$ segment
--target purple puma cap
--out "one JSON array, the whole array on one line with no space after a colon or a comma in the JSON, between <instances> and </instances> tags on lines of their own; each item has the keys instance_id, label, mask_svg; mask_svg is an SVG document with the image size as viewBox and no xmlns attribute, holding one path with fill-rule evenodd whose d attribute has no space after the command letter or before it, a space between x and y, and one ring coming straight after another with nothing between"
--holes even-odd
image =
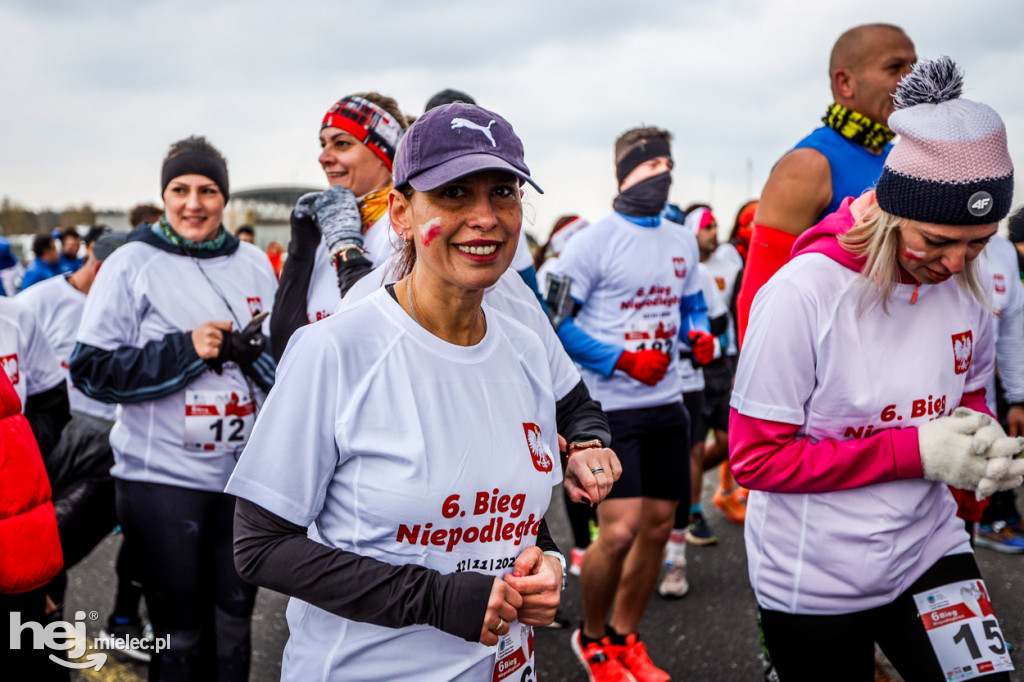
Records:
<instances>
[{"instance_id":1,"label":"purple puma cap","mask_svg":"<svg viewBox=\"0 0 1024 682\"><path fill-rule=\"evenodd\" d=\"M455 179L484 170L506 171L529 183L539 192L544 192L531 178L529 169L525 163L523 145L510 124L499 115L476 105L456 102L429 110L416 120L400 140L394 163L395 186L400 187L407 183L419 192L433 190Z\"/></svg>"}]
</instances>

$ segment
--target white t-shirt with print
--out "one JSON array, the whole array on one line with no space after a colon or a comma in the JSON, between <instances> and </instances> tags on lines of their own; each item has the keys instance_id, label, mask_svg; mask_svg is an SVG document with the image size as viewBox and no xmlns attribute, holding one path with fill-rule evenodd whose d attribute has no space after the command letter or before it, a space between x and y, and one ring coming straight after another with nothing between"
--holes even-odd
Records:
<instances>
[{"instance_id":1,"label":"white t-shirt with print","mask_svg":"<svg viewBox=\"0 0 1024 682\"><path fill-rule=\"evenodd\" d=\"M335 309L341 299L336 270L332 264L323 238L321 238L316 250L309 288L307 292L307 320L312 323L329 316ZM385 212L367 231L363 236L364 241L363 245L365 257L376 265L384 262L400 246L400 240L391 227L389 216Z\"/></svg>"},{"instance_id":2,"label":"white t-shirt with print","mask_svg":"<svg viewBox=\"0 0 1024 682\"><path fill-rule=\"evenodd\" d=\"M742 260L738 264L733 255L737 254L734 246L728 243L720 245L701 265L707 268L713 278L719 293L726 307L726 312L729 316L725 353L728 357L738 355L737 335L735 321L728 306L732 300L738 274L742 269Z\"/></svg>"},{"instance_id":3,"label":"white t-shirt with print","mask_svg":"<svg viewBox=\"0 0 1024 682\"><path fill-rule=\"evenodd\" d=\"M1020 281L1016 247L1007 238L994 234L978 259L981 270L980 276L991 297L993 311L997 319L995 327L997 345L1000 341L1001 318L1018 313L1024 306L1024 286ZM1013 387L1022 384L1020 377L1007 377L1006 370L1018 371L1022 363L1019 354L1024 353L1024 347L1017 346L1023 333L1017 335L1017 343L1001 344L997 346L997 352L1016 353L1018 358L1010 358L998 355L1000 377L1005 381L1003 388L1009 392ZM993 374L987 388L986 399L989 409L996 414L996 396L995 375ZM1012 396L1010 401L1015 402L1018 396ZM1007 385L1007 378L1012 379Z\"/></svg>"},{"instance_id":4,"label":"white t-shirt with print","mask_svg":"<svg viewBox=\"0 0 1024 682\"><path fill-rule=\"evenodd\" d=\"M535 332L547 350L556 400L563 398L580 382L580 376L575 365L566 353L532 290L510 266L495 284L485 290L483 300L491 307L511 317ZM350 308L388 283L394 284L394 274L391 268L393 263L389 260L375 268L351 287L336 309L335 313Z\"/></svg>"},{"instance_id":5,"label":"white t-shirt with print","mask_svg":"<svg viewBox=\"0 0 1024 682\"><path fill-rule=\"evenodd\" d=\"M31 309L22 302L8 297L0 297L0 369L4 370L20 398L23 412L27 397L52 389L64 379L60 364L44 332L39 326Z\"/></svg>"},{"instance_id":6,"label":"white t-shirt with print","mask_svg":"<svg viewBox=\"0 0 1024 682\"><path fill-rule=\"evenodd\" d=\"M264 253L252 244L242 243L232 255L199 260L173 254L142 242L128 242L105 260L88 295L78 336L79 342L110 351L126 345L140 348L171 333L189 332L207 321L231 321L235 329L245 326L254 314L272 309L278 281ZM122 405L110 437L115 457L113 477L222 492L255 419L255 414L264 398L263 391L232 362L224 365L222 375L208 369L184 389L157 400Z\"/></svg>"},{"instance_id":7,"label":"white t-shirt with print","mask_svg":"<svg viewBox=\"0 0 1024 682\"><path fill-rule=\"evenodd\" d=\"M87 396L75 388L68 374L69 361L76 344L76 339L87 295L71 285L66 276L58 276L43 281L19 293L16 298L32 309L41 328L58 356L67 384L71 410L110 421L116 419L116 405L98 401Z\"/></svg>"},{"instance_id":8,"label":"white t-shirt with print","mask_svg":"<svg viewBox=\"0 0 1024 682\"><path fill-rule=\"evenodd\" d=\"M701 286L707 308L707 315L711 319L728 314L728 310L719 292L715 281L704 263L699 263L698 268ZM695 368L690 358L680 358L676 364L682 384L682 391L686 393L703 391L705 387L703 368ZM716 341L715 357L721 357L720 348Z\"/></svg>"},{"instance_id":9,"label":"white t-shirt with print","mask_svg":"<svg viewBox=\"0 0 1024 682\"><path fill-rule=\"evenodd\" d=\"M951 279L939 284L919 286L916 303L910 303L915 285L898 284L887 312L865 301L862 277L821 253L799 255L781 269L755 296L730 404L739 412L754 418L799 425L798 438L845 440L866 437L881 429L920 426L955 409L964 393L984 388L994 364L993 317ZM765 608L799 614L838 614L872 608L892 601L944 555L970 551L969 540L951 494L945 484L913 478L823 494L781 494L750 490L745 528L749 575L759 604Z\"/></svg>"},{"instance_id":10,"label":"white t-shirt with print","mask_svg":"<svg viewBox=\"0 0 1024 682\"><path fill-rule=\"evenodd\" d=\"M279 367L277 380L226 490L299 525L316 524L311 534L325 544L397 565L413 563L444 573L472 570L495 576L506 574L514 558L535 541L536 528L561 477L557 446L553 385L547 350L533 331L484 302L487 330L481 342L468 348L448 344L417 325L386 290L381 289L323 321L298 330ZM391 629L344 619L293 598L287 608L290 637L284 656L282 680L373 679L385 674L391 679L491 681L497 649L468 642L426 626ZM530 630L513 622L512 637L517 642L526 640Z\"/></svg>"},{"instance_id":11,"label":"white t-shirt with print","mask_svg":"<svg viewBox=\"0 0 1024 682\"><path fill-rule=\"evenodd\" d=\"M652 388L617 370L608 378L586 368L580 368L592 396L608 411L658 406L681 401L682 385L674 365L678 360L681 297L692 295L701 290L698 272L699 255L695 235L682 226L663 219L658 227L639 226L614 213L574 236L552 267L551 273L571 278L570 292L572 297L584 304L575 318L576 325L599 341L632 351L655 348L669 353L671 364L663 380Z\"/></svg>"}]
</instances>

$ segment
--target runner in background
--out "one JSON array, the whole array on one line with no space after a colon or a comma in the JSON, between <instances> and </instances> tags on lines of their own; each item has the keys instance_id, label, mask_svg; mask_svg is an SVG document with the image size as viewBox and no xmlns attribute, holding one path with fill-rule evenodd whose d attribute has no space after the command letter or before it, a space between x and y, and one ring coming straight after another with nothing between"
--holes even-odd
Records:
<instances>
[{"instance_id":1,"label":"runner in background","mask_svg":"<svg viewBox=\"0 0 1024 682\"><path fill-rule=\"evenodd\" d=\"M884 125L893 109L892 96L900 79L909 72L916 59L913 43L899 27L886 24L867 24L850 29L841 35L833 47L828 66L833 101L822 120L825 124L802 140L775 165L761 194L738 302L737 320L739 341L742 345L751 304L758 290L789 258L794 241L803 232L837 209L846 196L856 197L875 184L881 172L894 133Z\"/></svg>"},{"instance_id":2,"label":"runner in background","mask_svg":"<svg viewBox=\"0 0 1024 682\"><path fill-rule=\"evenodd\" d=\"M128 215L129 224L134 228L143 223L156 224L160 219L163 214L162 210L154 204L143 203L136 205L129 210Z\"/></svg>"},{"instance_id":3,"label":"runner in background","mask_svg":"<svg viewBox=\"0 0 1024 682\"><path fill-rule=\"evenodd\" d=\"M84 263L84 258L79 255L82 244L82 237L75 227L70 226L61 229L59 239L61 247L60 249L58 269L60 274L69 274L79 269Z\"/></svg>"},{"instance_id":4,"label":"runner in background","mask_svg":"<svg viewBox=\"0 0 1024 682\"><path fill-rule=\"evenodd\" d=\"M67 384L72 419L63 429L60 440L46 463L51 484L66 569L73 567L117 526L114 495L114 482L109 472L114 463L109 437L116 415L116 406L92 399L79 392L69 380ZM32 309L41 329L50 340L65 372L74 348L86 299L103 260L126 240L128 233L112 233L107 227L93 226L85 236L86 254L85 264L73 273L49 279L19 294L17 299ZM137 557L132 557L131 543L122 542L117 559L118 583L114 610L99 634L125 640L124 654L146 662L151 658L145 649L131 647L129 643L145 638L147 634L139 614L139 603L142 594ZM65 578L62 574L54 589L54 599L63 594Z\"/></svg>"},{"instance_id":5,"label":"runner in background","mask_svg":"<svg viewBox=\"0 0 1024 682\"><path fill-rule=\"evenodd\" d=\"M264 254L255 246L242 243L224 229L222 219L229 191L226 161L217 149L200 136L174 142L162 165L161 184L165 213L155 225L143 224L132 232L126 244L104 261L87 298L70 368L73 384L90 398L120 405L109 440L113 449L117 515L126 538L141 559L143 591L156 638L167 638L168 649L152 654L150 680L249 679L251 615L257 588L238 577L231 556L234 497L222 493L274 376L275 365L267 350L261 314L273 306L277 281Z\"/></svg>"},{"instance_id":6,"label":"runner in background","mask_svg":"<svg viewBox=\"0 0 1024 682\"><path fill-rule=\"evenodd\" d=\"M32 244L34 259L27 266L22 278L19 291L23 291L34 284L59 275L59 254L52 235L47 234L39 234L34 237Z\"/></svg>"},{"instance_id":7,"label":"runner in background","mask_svg":"<svg viewBox=\"0 0 1024 682\"><path fill-rule=\"evenodd\" d=\"M559 302L549 308L566 351L578 364L592 394L608 413L612 436L624 473L597 511L600 533L584 557L580 581L583 624L571 637L571 646L592 679L665 681L671 677L653 664L638 633L640 620L657 586L664 551L679 500L689 489L689 419L681 400L681 384L674 366L681 345L689 343L700 362L710 361L715 340L708 332L706 309L696 268L699 258L695 238L678 225L661 219L671 182L671 133L659 128L646 127L627 130L615 143L615 159L619 193L613 204L615 212L572 237L552 269L547 300ZM562 288L563 294L552 293L551 286Z\"/></svg>"},{"instance_id":8,"label":"runner in background","mask_svg":"<svg viewBox=\"0 0 1024 682\"><path fill-rule=\"evenodd\" d=\"M745 531L749 574L759 607L764 641L780 680L817 680L826 669L832 681L871 679L875 641L905 680L942 680L969 665L995 673L985 679L1009 680L1010 660L949 486L978 498L1021 484L1024 461L1011 459L1024 448L1024 438L1010 438L987 412L984 393L995 363L994 320L976 259L1010 207L1014 176L1002 121L990 107L959 98L963 78L950 59L919 63L895 92L896 110L887 122L901 137L887 160L876 190L851 199L795 243L794 258L771 279L756 299L732 395L731 460L738 481L750 489Z\"/></svg>"},{"instance_id":9,"label":"runner in background","mask_svg":"<svg viewBox=\"0 0 1024 682\"><path fill-rule=\"evenodd\" d=\"M318 159L330 187L327 191L308 193L299 199L291 216L291 238L280 278L280 288L271 320L271 345L276 358L280 359L292 334L299 328L330 315L349 288L377 264L382 263L395 249L387 216L387 198L392 185L392 164L399 139L408 125L394 98L374 92L363 92L341 98L325 113L320 126L319 139L322 152Z\"/></svg>"},{"instance_id":10,"label":"runner in background","mask_svg":"<svg viewBox=\"0 0 1024 682\"><path fill-rule=\"evenodd\" d=\"M570 551L569 575L579 576L586 549L595 538L598 531L596 513L593 506L572 501L567 491L562 491L574 547ZM538 250L534 262L540 291L548 291L547 276L569 239L589 224L586 220L573 214L561 216L556 220L546 241Z\"/></svg>"},{"instance_id":11,"label":"runner in background","mask_svg":"<svg viewBox=\"0 0 1024 682\"><path fill-rule=\"evenodd\" d=\"M705 262L729 307L729 339L723 343L731 363L731 372L726 395L722 399L726 413L725 422L718 422L725 438L716 440L709 448L713 460L719 459L724 451L724 459L719 466L719 485L713 496L713 502L732 522L743 523L745 519L747 491L736 483L728 459L728 443L727 436L728 406L738 358L737 303L754 217L758 204L756 199L745 203L738 211L728 241L720 244Z\"/></svg>"},{"instance_id":12,"label":"runner in background","mask_svg":"<svg viewBox=\"0 0 1024 682\"><path fill-rule=\"evenodd\" d=\"M1001 424L1011 436L1024 435L1024 288L1018 267L1018 254L1012 242L999 235L994 235L983 252L983 262L987 266L986 273L992 278L989 283L995 320L997 369L988 386L986 396L989 410L998 416ZM993 494L978 523L973 526L974 545L1004 553L1024 554L1024 532L1014 490L1005 490ZM1011 224L1019 217L1011 216Z\"/></svg>"}]
</instances>

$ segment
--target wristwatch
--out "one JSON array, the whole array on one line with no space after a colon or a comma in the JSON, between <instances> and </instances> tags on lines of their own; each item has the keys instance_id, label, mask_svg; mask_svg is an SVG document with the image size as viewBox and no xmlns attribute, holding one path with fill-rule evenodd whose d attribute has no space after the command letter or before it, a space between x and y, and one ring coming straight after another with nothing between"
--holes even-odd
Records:
<instances>
[{"instance_id":1,"label":"wristwatch","mask_svg":"<svg viewBox=\"0 0 1024 682\"><path fill-rule=\"evenodd\" d=\"M543 551L543 554L551 556L557 559L561 567L562 574L561 591L564 591L567 585L567 574L565 557L560 552L552 550Z\"/></svg>"},{"instance_id":2,"label":"wristwatch","mask_svg":"<svg viewBox=\"0 0 1024 682\"><path fill-rule=\"evenodd\" d=\"M604 446L600 439L595 438L591 440L582 442L571 442L567 447L566 461L580 450L594 448L603 448Z\"/></svg>"},{"instance_id":3,"label":"wristwatch","mask_svg":"<svg viewBox=\"0 0 1024 682\"><path fill-rule=\"evenodd\" d=\"M364 256L364 250L358 244L352 243L348 243L340 246L334 252L330 254L330 261L336 268L339 262L347 262L353 255Z\"/></svg>"}]
</instances>

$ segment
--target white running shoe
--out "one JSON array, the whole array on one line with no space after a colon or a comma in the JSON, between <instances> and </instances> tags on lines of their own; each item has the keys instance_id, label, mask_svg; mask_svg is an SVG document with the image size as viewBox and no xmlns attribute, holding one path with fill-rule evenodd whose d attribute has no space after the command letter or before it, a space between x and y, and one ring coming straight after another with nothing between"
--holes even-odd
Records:
<instances>
[{"instance_id":1,"label":"white running shoe","mask_svg":"<svg viewBox=\"0 0 1024 682\"><path fill-rule=\"evenodd\" d=\"M686 575L686 563L685 558L679 561L671 561L666 563L666 569L658 588L658 594L662 597L668 599L677 599L686 595L689 590L689 584Z\"/></svg>"}]
</instances>

